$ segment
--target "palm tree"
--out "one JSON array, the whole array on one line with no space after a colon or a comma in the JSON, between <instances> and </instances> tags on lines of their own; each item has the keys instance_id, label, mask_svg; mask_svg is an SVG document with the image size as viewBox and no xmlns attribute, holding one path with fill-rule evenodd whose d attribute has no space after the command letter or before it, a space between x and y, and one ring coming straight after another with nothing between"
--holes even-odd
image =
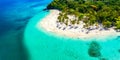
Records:
<instances>
[{"instance_id":1,"label":"palm tree","mask_svg":"<svg viewBox=\"0 0 120 60\"><path fill-rule=\"evenodd\" d=\"M67 21L63 22L67 25L68 25L68 21L69 17L68 18L67 13L65 13L63 18Z\"/></svg>"},{"instance_id":2,"label":"palm tree","mask_svg":"<svg viewBox=\"0 0 120 60\"><path fill-rule=\"evenodd\" d=\"M63 22L61 20L61 16L58 16L58 21L61 22Z\"/></svg>"},{"instance_id":3,"label":"palm tree","mask_svg":"<svg viewBox=\"0 0 120 60\"><path fill-rule=\"evenodd\" d=\"M116 17L116 29L120 29L120 15L117 19Z\"/></svg>"},{"instance_id":4,"label":"palm tree","mask_svg":"<svg viewBox=\"0 0 120 60\"><path fill-rule=\"evenodd\" d=\"M84 14L80 13L78 17L78 21L81 21L79 20L83 19Z\"/></svg>"}]
</instances>

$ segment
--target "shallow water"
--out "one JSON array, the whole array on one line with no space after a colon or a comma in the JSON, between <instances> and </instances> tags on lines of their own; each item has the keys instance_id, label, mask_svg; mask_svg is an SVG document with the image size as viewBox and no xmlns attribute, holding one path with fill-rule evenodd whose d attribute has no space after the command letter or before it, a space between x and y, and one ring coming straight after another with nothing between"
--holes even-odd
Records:
<instances>
[{"instance_id":1,"label":"shallow water","mask_svg":"<svg viewBox=\"0 0 120 60\"><path fill-rule=\"evenodd\" d=\"M107 60L120 60L120 37L114 37L112 38L111 36L106 38L92 38L91 41L84 41L80 39L72 39L60 36L56 36L53 34L43 31L43 29L40 29L40 30L36 27L37 23L41 20L50 13L47 11L41 11L40 13L35 16L31 19L30 20L30 21L27 26L24 34L25 35L24 38L24 43L27 48L30 55L30 60L100 60L100 58L105 58ZM96 41L100 46L101 50L100 49L101 57L91 57L88 53L88 51L90 44L92 41Z\"/></svg>"}]
</instances>

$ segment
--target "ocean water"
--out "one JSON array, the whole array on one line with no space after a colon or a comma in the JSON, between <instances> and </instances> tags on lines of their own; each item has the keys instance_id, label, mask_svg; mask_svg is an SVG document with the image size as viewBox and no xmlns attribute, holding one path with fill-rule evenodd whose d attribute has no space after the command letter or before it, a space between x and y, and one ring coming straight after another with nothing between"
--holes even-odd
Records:
<instances>
[{"instance_id":1,"label":"ocean water","mask_svg":"<svg viewBox=\"0 0 120 60\"><path fill-rule=\"evenodd\" d=\"M72 39L65 37L59 36L55 36L57 35L41 30L43 29L39 30L38 29L36 26L36 24L46 16L49 14L49 11L43 11L43 9L53 0L0 0L0 60L99 60L102 58L106 58L101 60L116 60L120 60L120 37L112 37L112 36L105 38L92 38L91 41L84 41L80 39ZM101 50L100 49L101 57L95 57L91 57L88 53L89 47L90 49L90 44L92 41L96 41L100 46ZM97 41L98 40L100 41ZM103 40L105 41L102 41Z\"/></svg>"},{"instance_id":2,"label":"ocean water","mask_svg":"<svg viewBox=\"0 0 120 60\"><path fill-rule=\"evenodd\" d=\"M120 60L120 37L118 36L111 36L104 38L92 38L88 41L85 41L81 39L72 39L68 37L58 36L57 36L54 34L47 32L41 28L40 30L36 27L37 23L47 16L50 12L48 11L42 11L36 15L32 18L30 19L29 23L28 23L24 33L24 44L26 47L29 54L29 60ZM90 56L88 52L90 47L91 42L94 42L92 41L98 42L96 43L100 46L100 50L99 51L101 55L100 57L94 57ZM46 0L47 4L46 5L43 6L45 7L49 3L51 2ZM92 47L93 49L98 47L96 46ZM43 9L43 8L39 8L39 9ZM95 51L97 51L96 49Z\"/></svg>"},{"instance_id":3,"label":"ocean water","mask_svg":"<svg viewBox=\"0 0 120 60\"><path fill-rule=\"evenodd\" d=\"M43 8L45 8L44 4L45 5L49 3L47 3L48 1L46 0L0 0L0 60L29 60L29 54L26 48L23 44L24 31L28 22L29 22L29 19L33 17L35 15L42 11Z\"/></svg>"}]
</instances>

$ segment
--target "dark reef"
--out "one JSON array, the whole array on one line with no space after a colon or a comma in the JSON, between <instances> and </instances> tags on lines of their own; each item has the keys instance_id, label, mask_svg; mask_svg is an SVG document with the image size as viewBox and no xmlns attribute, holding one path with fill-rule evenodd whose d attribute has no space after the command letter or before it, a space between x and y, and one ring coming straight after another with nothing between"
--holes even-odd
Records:
<instances>
[{"instance_id":1,"label":"dark reef","mask_svg":"<svg viewBox=\"0 0 120 60\"><path fill-rule=\"evenodd\" d=\"M92 43L91 41L88 51L89 56L94 57L100 57L101 55L101 51L100 53L101 48L99 44L97 42L93 41Z\"/></svg>"}]
</instances>

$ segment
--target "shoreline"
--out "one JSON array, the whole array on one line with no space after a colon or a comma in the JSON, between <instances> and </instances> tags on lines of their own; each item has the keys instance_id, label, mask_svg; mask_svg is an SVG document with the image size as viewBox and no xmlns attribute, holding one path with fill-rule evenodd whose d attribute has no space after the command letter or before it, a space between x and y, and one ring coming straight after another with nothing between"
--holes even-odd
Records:
<instances>
[{"instance_id":1,"label":"shoreline","mask_svg":"<svg viewBox=\"0 0 120 60\"><path fill-rule=\"evenodd\" d=\"M104 30L100 31L99 29L92 30L88 32L90 33L87 33L87 30L80 28L79 27L80 26L82 25L80 25L79 24L78 28L72 27L74 28L69 29L71 28L68 26L64 26L66 25L61 26L61 28L56 27L60 24L57 23L57 17L59 16L59 12L61 11L55 10L50 10L50 14L48 15L40 21L38 22L37 27L38 29L42 29L41 28L47 31L48 32L50 32L58 35L59 36L63 36L73 38L88 39L95 37L96 38L100 38L101 36L101 38L109 36L113 37L111 36L120 36L120 32L116 32L113 28L109 28L109 30ZM82 24L83 26L83 23Z\"/></svg>"}]
</instances>

